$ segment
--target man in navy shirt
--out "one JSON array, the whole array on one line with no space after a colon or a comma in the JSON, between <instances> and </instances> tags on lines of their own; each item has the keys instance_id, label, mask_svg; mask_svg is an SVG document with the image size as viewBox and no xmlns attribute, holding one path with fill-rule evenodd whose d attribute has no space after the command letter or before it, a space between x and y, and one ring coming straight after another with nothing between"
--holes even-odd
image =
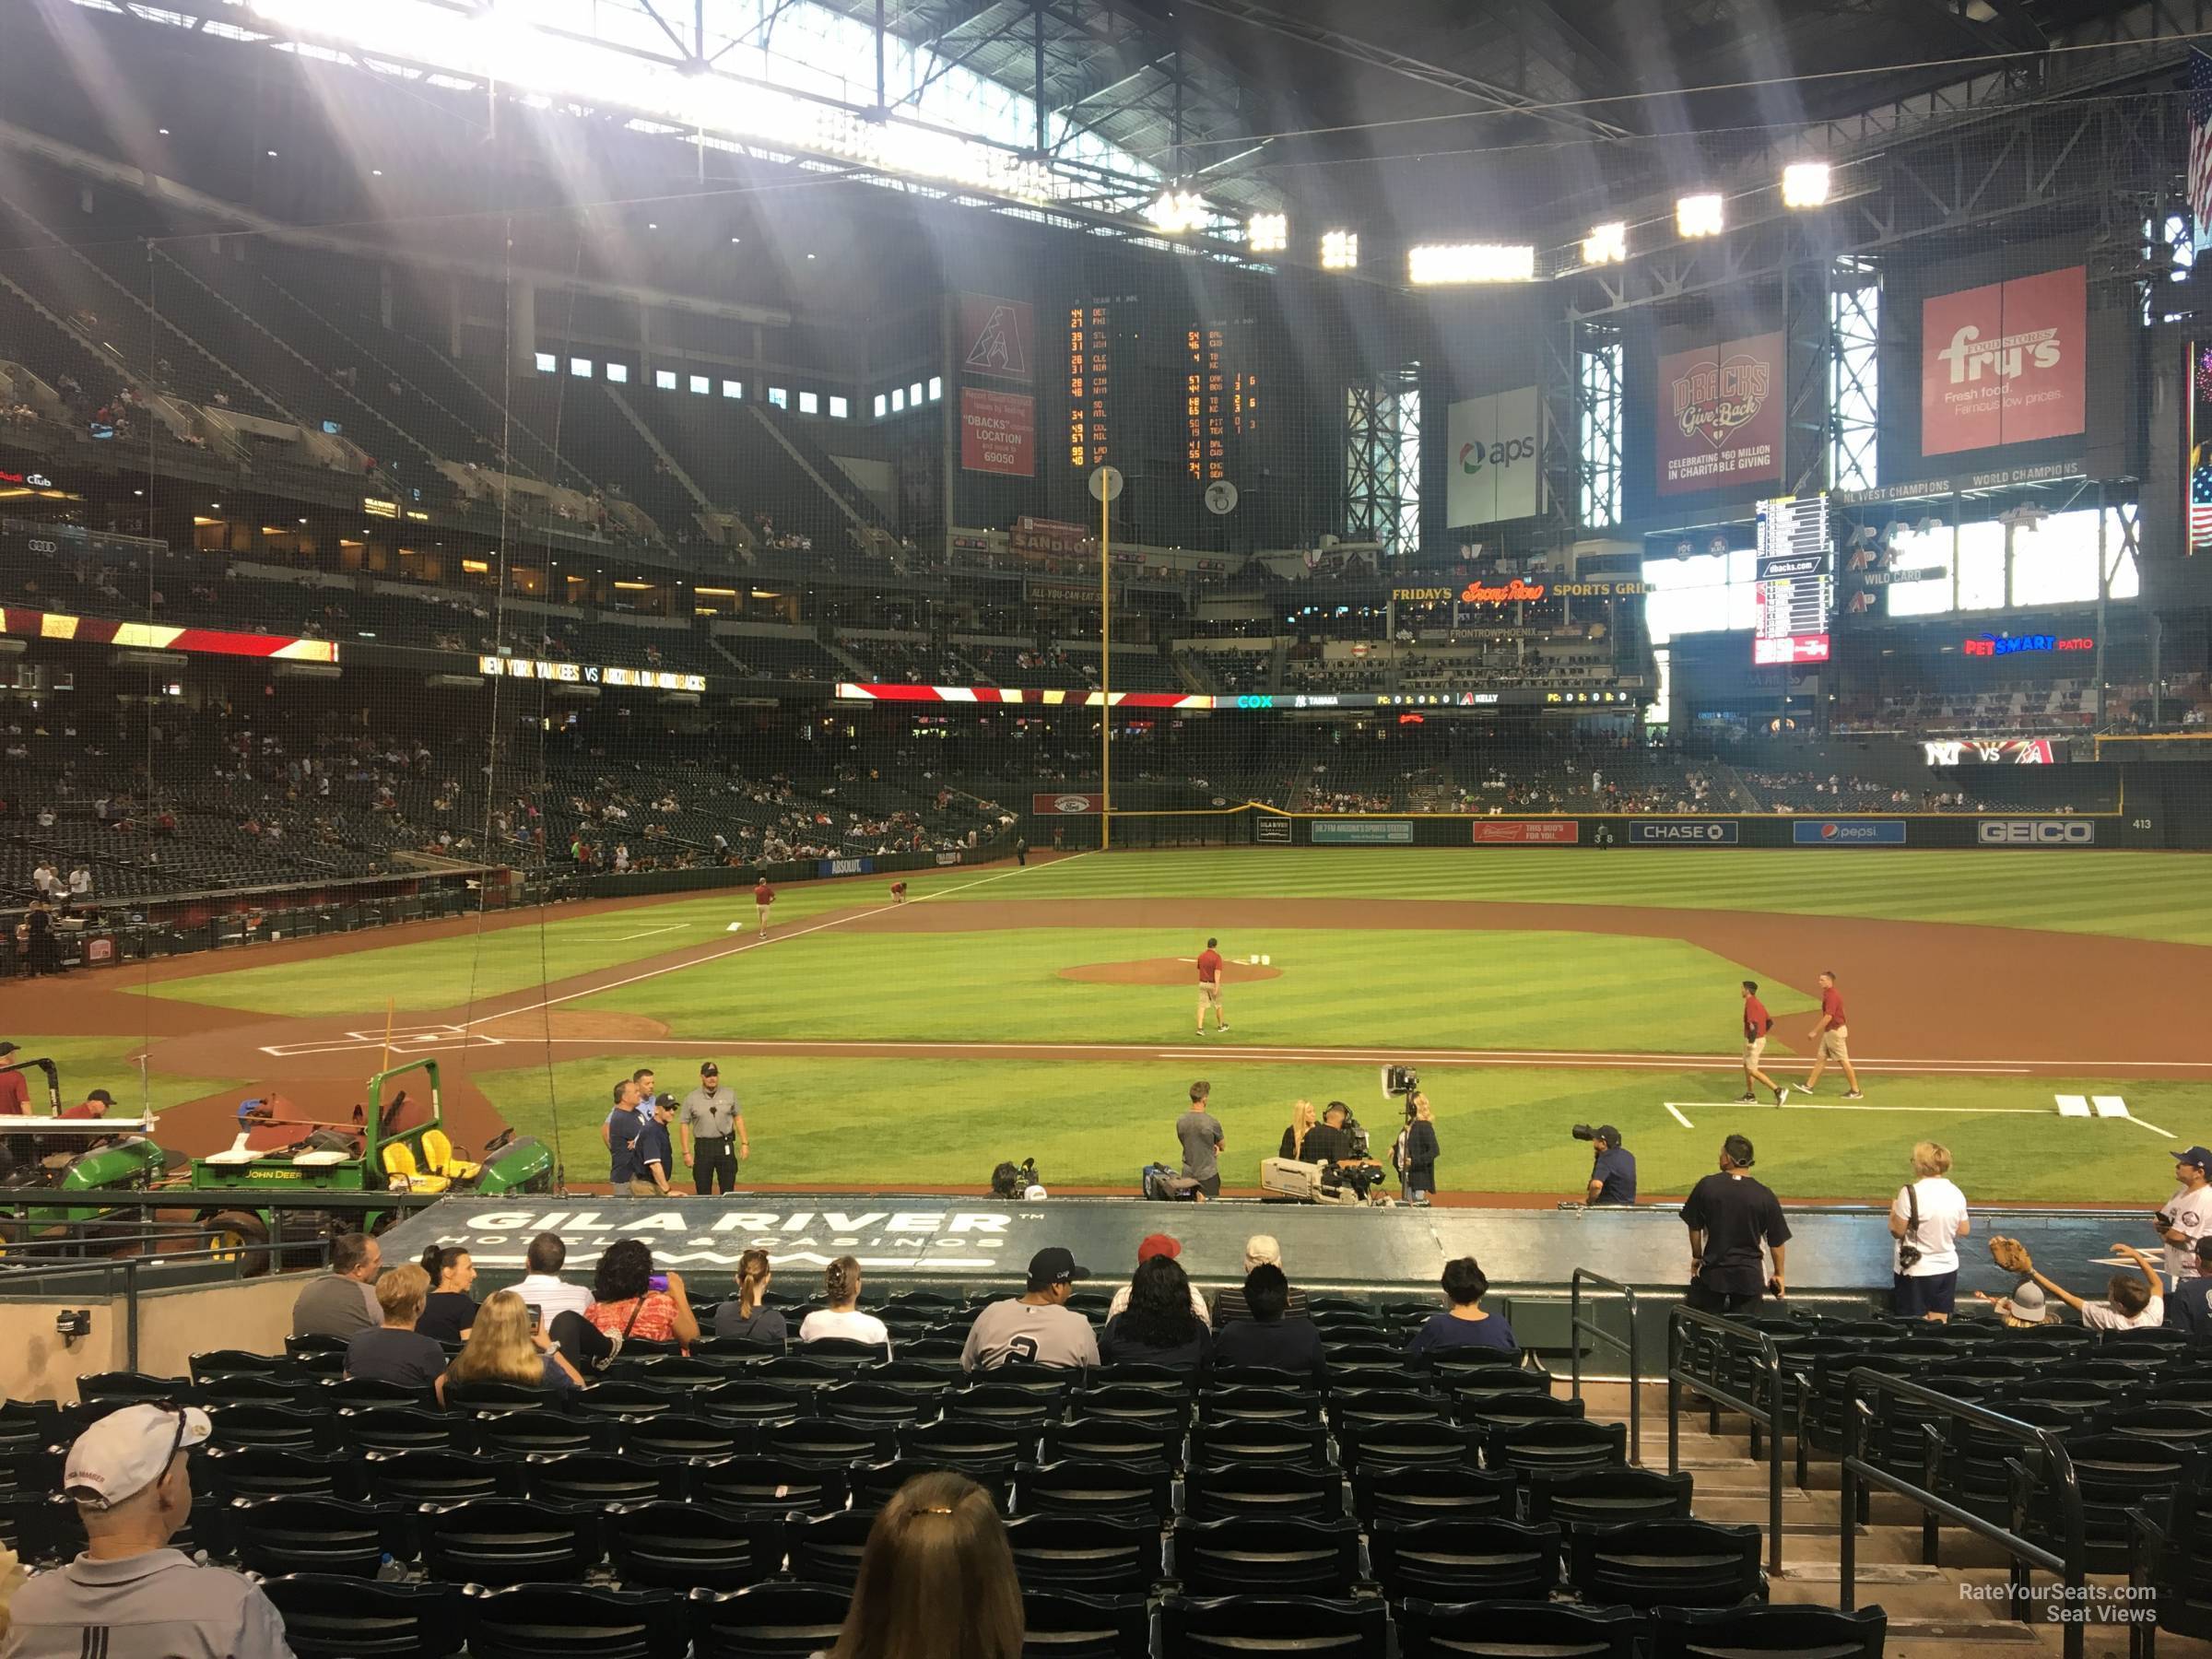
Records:
<instances>
[{"instance_id":1,"label":"man in navy shirt","mask_svg":"<svg viewBox=\"0 0 2212 1659\"><path fill-rule=\"evenodd\" d=\"M641 1116L638 1107L638 1085L627 1077L613 1087L613 1110L603 1124L602 1138L610 1154L610 1185L617 1194L629 1192L633 1181L641 1178L632 1151Z\"/></svg>"},{"instance_id":2,"label":"man in navy shirt","mask_svg":"<svg viewBox=\"0 0 2212 1659\"><path fill-rule=\"evenodd\" d=\"M2212 1341L2212 1233L2197 1239L2195 1246L2196 1275L2181 1278L2176 1288L2164 1297L2164 1325L2183 1331L2198 1343Z\"/></svg>"},{"instance_id":3,"label":"man in navy shirt","mask_svg":"<svg viewBox=\"0 0 2212 1659\"><path fill-rule=\"evenodd\" d=\"M1636 1159L1621 1147L1621 1132L1613 1125L1599 1125L1594 1135L1594 1156L1585 1202L1590 1205L1634 1205L1637 1194Z\"/></svg>"},{"instance_id":4,"label":"man in navy shirt","mask_svg":"<svg viewBox=\"0 0 2212 1659\"><path fill-rule=\"evenodd\" d=\"M673 1094L664 1093L653 1100L641 1116L630 1145L635 1168L629 1189L633 1195L668 1194L672 1190L668 1176L673 1161L669 1126L679 1105Z\"/></svg>"}]
</instances>

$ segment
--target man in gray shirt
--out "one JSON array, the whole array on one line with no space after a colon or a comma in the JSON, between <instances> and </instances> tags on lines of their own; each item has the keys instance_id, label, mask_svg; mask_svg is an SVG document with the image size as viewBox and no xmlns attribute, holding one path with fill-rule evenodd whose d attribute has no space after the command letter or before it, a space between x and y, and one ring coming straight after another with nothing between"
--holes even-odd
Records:
<instances>
[{"instance_id":1,"label":"man in gray shirt","mask_svg":"<svg viewBox=\"0 0 2212 1659\"><path fill-rule=\"evenodd\" d=\"M1218 1156L1225 1143L1222 1126L1206 1108L1211 1084L1201 1080L1190 1086L1190 1108L1179 1117L1174 1129L1182 1149L1182 1174L1197 1182L1197 1195L1201 1198L1218 1198L1220 1192Z\"/></svg>"},{"instance_id":2,"label":"man in gray shirt","mask_svg":"<svg viewBox=\"0 0 2212 1659\"><path fill-rule=\"evenodd\" d=\"M1030 1263L1027 1291L1023 1297L992 1303L977 1314L963 1348L961 1361L964 1371L989 1370L1011 1363L1035 1364L1065 1369L1096 1367L1100 1359L1090 1322L1066 1306L1076 1282L1090 1277L1088 1270L1077 1265L1068 1250L1053 1247L1038 1252Z\"/></svg>"},{"instance_id":3,"label":"man in gray shirt","mask_svg":"<svg viewBox=\"0 0 2212 1659\"><path fill-rule=\"evenodd\" d=\"M333 1241L331 1271L308 1282L295 1300L291 1335L345 1337L382 1324L382 1312L371 1288L381 1270L381 1247L378 1240L357 1232L341 1235Z\"/></svg>"},{"instance_id":4,"label":"man in gray shirt","mask_svg":"<svg viewBox=\"0 0 2212 1659\"><path fill-rule=\"evenodd\" d=\"M693 1170L697 1194L727 1194L733 1191L742 1158L750 1154L740 1104L735 1090L721 1084L717 1063L709 1060L700 1066L700 1085L683 1099L680 1119L684 1159Z\"/></svg>"},{"instance_id":5,"label":"man in gray shirt","mask_svg":"<svg viewBox=\"0 0 2212 1659\"><path fill-rule=\"evenodd\" d=\"M137 1404L111 1414L90 1426L69 1450L63 1483L85 1527L88 1547L65 1567L33 1575L13 1597L0 1655L10 1659L292 1659L280 1617L261 1590L239 1572L198 1564L168 1543L189 1519L193 1501L187 1453L210 1437L210 1418L199 1408Z\"/></svg>"}]
</instances>

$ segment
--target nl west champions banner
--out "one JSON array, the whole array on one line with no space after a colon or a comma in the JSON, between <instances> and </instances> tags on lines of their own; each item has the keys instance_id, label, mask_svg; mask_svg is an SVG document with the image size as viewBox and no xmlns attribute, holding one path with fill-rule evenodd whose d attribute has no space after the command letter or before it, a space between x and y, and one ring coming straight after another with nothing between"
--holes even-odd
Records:
<instances>
[{"instance_id":1,"label":"nl west champions banner","mask_svg":"<svg viewBox=\"0 0 2212 1659\"><path fill-rule=\"evenodd\" d=\"M2086 269L2077 266L1924 300L1922 342L1922 452L1931 456L2080 433L2085 430Z\"/></svg>"},{"instance_id":2,"label":"nl west champions banner","mask_svg":"<svg viewBox=\"0 0 2212 1659\"><path fill-rule=\"evenodd\" d=\"M1688 493L1736 483L1780 479L1782 474L1784 423L1783 341L1781 333L1770 334L1670 353L1659 359L1656 391L1658 399L1656 448L1657 490L1662 495Z\"/></svg>"},{"instance_id":3,"label":"nl west champions banner","mask_svg":"<svg viewBox=\"0 0 2212 1659\"><path fill-rule=\"evenodd\" d=\"M1452 404L1448 409L1447 518L1450 527L1469 527L1534 516L1539 510L1541 408L1537 388L1531 386Z\"/></svg>"}]
</instances>

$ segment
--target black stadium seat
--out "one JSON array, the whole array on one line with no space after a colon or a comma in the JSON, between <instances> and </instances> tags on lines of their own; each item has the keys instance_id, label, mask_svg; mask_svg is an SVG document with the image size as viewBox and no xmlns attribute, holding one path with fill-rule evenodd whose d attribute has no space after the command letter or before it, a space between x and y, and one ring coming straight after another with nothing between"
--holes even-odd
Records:
<instances>
[{"instance_id":1,"label":"black stadium seat","mask_svg":"<svg viewBox=\"0 0 2212 1659\"><path fill-rule=\"evenodd\" d=\"M1704 1659L1722 1653L1733 1659L1882 1659L1887 1631L1887 1614L1877 1606L1847 1612L1835 1608L1794 1606L1718 1608L1660 1607L1652 1614L1652 1659Z\"/></svg>"},{"instance_id":2,"label":"black stadium seat","mask_svg":"<svg viewBox=\"0 0 2212 1659\"><path fill-rule=\"evenodd\" d=\"M460 1583L520 1584L574 1581L601 1559L598 1516L580 1510L559 1511L544 1503L507 1499L477 1499L449 1505L425 1506L418 1520L423 1566L429 1576Z\"/></svg>"},{"instance_id":3,"label":"black stadium seat","mask_svg":"<svg viewBox=\"0 0 2212 1659\"><path fill-rule=\"evenodd\" d=\"M374 1578L387 1559L403 1559L412 1553L412 1539L406 1511L397 1503L371 1503L315 1497L293 1496L242 1500L233 1505L227 1518L230 1545L244 1570L265 1576L297 1573L315 1573L359 1579Z\"/></svg>"},{"instance_id":4,"label":"black stadium seat","mask_svg":"<svg viewBox=\"0 0 2212 1659\"><path fill-rule=\"evenodd\" d=\"M530 1583L468 1594L463 1607L470 1659L682 1659L689 1645L682 1600L670 1592L552 1583Z\"/></svg>"},{"instance_id":5,"label":"black stadium seat","mask_svg":"<svg viewBox=\"0 0 2212 1659\"><path fill-rule=\"evenodd\" d=\"M1535 1522L1555 1522L1563 1526L1611 1524L1627 1520L1688 1518L1691 1512L1693 1477L1688 1470L1671 1475L1650 1469L1626 1467L1532 1474L1527 1486L1528 1517Z\"/></svg>"},{"instance_id":6,"label":"black stadium seat","mask_svg":"<svg viewBox=\"0 0 2212 1659\"><path fill-rule=\"evenodd\" d=\"M1112 1597L1026 1588L1022 1596L1026 1629L1024 1653L1041 1659L1149 1659L1150 1615L1147 1599L1141 1595Z\"/></svg>"},{"instance_id":7,"label":"black stadium seat","mask_svg":"<svg viewBox=\"0 0 2212 1659\"><path fill-rule=\"evenodd\" d=\"M1238 1515L1213 1521L1184 1522L1171 1537L1174 1574L1188 1594L1200 1596L1258 1594L1348 1595L1359 1574L1359 1536L1356 1524L1348 1518L1326 1521Z\"/></svg>"},{"instance_id":8,"label":"black stadium seat","mask_svg":"<svg viewBox=\"0 0 2212 1659\"><path fill-rule=\"evenodd\" d=\"M1018 1575L1025 1586L1067 1590L1100 1595L1145 1594L1163 1575L1162 1535L1156 1521L1128 1522L1100 1517L1031 1513L1019 1515L1006 1524Z\"/></svg>"},{"instance_id":9,"label":"black stadium seat","mask_svg":"<svg viewBox=\"0 0 2212 1659\"><path fill-rule=\"evenodd\" d=\"M607 1555L620 1583L687 1591L698 1589L724 1593L767 1580L780 1570L784 1553L785 1522L777 1518L740 1518L706 1505L657 1501L609 1507L604 1525Z\"/></svg>"},{"instance_id":10,"label":"black stadium seat","mask_svg":"<svg viewBox=\"0 0 2212 1659\"><path fill-rule=\"evenodd\" d=\"M1429 1521L1411 1524L1378 1524L1370 1535L1370 1553L1375 1574L1389 1600L1415 1598L1437 1602L1461 1602L1489 1599L1541 1600L1556 1589L1560 1578L1561 1534L1557 1525L1526 1524L1508 1519Z\"/></svg>"},{"instance_id":11,"label":"black stadium seat","mask_svg":"<svg viewBox=\"0 0 2212 1659\"><path fill-rule=\"evenodd\" d=\"M1576 1528L1569 1536L1569 1581L1584 1600L1596 1604L1620 1604L1646 1609L1655 1606L1728 1606L1766 1594L1761 1561L1762 1534L1757 1525L1724 1525L1692 1520L1655 1520Z\"/></svg>"},{"instance_id":12,"label":"black stadium seat","mask_svg":"<svg viewBox=\"0 0 2212 1659\"><path fill-rule=\"evenodd\" d=\"M390 1583L314 1574L294 1574L266 1579L262 1587L283 1618L287 1641L299 1659L444 1659L459 1651L465 1637L461 1619L462 1589L457 1585L428 1582Z\"/></svg>"},{"instance_id":13,"label":"black stadium seat","mask_svg":"<svg viewBox=\"0 0 2212 1659\"><path fill-rule=\"evenodd\" d=\"M833 1586L797 1583L770 1583L724 1594L700 1591L692 1593L687 1608L694 1659L805 1659L835 1646L850 1599L847 1592Z\"/></svg>"},{"instance_id":14,"label":"black stadium seat","mask_svg":"<svg viewBox=\"0 0 2212 1659\"><path fill-rule=\"evenodd\" d=\"M1305 1659L1385 1659L1388 1633L1386 1608L1381 1601L1333 1600L1316 1596L1229 1595L1207 1597L1171 1595L1160 1607L1160 1659L1244 1659L1256 1653L1294 1652Z\"/></svg>"},{"instance_id":15,"label":"black stadium seat","mask_svg":"<svg viewBox=\"0 0 2212 1659\"><path fill-rule=\"evenodd\" d=\"M1570 1659L1638 1659L1645 1620L1627 1607L1594 1607L1541 1600L1491 1600L1441 1604L1416 1599L1393 1604L1400 1659L1488 1659L1542 1654Z\"/></svg>"}]
</instances>

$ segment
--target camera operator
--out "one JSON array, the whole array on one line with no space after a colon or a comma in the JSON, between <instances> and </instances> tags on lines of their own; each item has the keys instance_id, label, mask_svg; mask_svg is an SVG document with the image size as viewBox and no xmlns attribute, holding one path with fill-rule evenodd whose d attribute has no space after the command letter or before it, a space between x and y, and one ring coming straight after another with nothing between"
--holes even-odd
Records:
<instances>
[{"instance_id":1,"label":"camera operator","mask_svg":"<svg viewBox=\"0 0 2212 1659\"><path fill-rule=\"evenodd\" d=\"M1364 1153L1355 1141L1353 1130L1348 1126L1349 1110L1345 1101L1332 1100L1324 1107L1323 1121L1307 1133L1303 1145L1301 1161L1338 1169L1364 1199L1370 1186L1380 1178L1381 1165Z\"/></svg>"},{"instance_id":2,"label":"camera operator","mask_svg":"<svg viewBox=\"0 0 2212 1659\"><path fill-rule=\"evenodd\" d=\"M1571 1131L1575 1138L1590 1140L1594 1147L1594 1159L1586 1191L1585 1203L1590 1206L1630 1206L1637 1201L1637 1176L1635 1158L1621 1146L1621 1131L1613 1125L1599 1125L1594 1129L1578 1124Z\"/></svg>"}]
</instances>

